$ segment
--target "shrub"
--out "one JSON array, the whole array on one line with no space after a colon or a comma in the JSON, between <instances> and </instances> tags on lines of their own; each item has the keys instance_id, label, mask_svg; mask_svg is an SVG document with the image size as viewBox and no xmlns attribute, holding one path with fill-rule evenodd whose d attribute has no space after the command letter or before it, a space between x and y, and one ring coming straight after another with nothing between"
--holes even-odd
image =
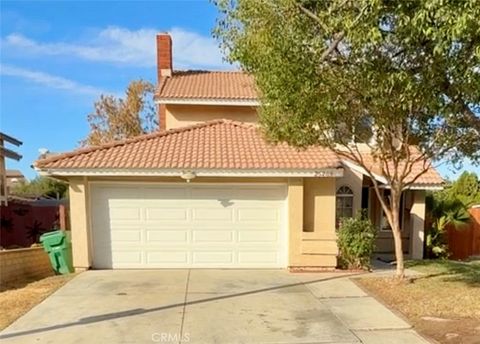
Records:
<instances>
[{"instance_id":1,"label":"shrub","mask_svg":"<svg viewBox=\"0 0 480 344\"><path fill-rule=\"evenodd\" d=\"M339 263L340 267L351 269L369 269L371 266L371 259L375 246L375 241L377 232L371 221L361 214L359 214L353 218L346 218L342 219L338 234L337 242L339 249Z\"/></svg>"}]
</instances>

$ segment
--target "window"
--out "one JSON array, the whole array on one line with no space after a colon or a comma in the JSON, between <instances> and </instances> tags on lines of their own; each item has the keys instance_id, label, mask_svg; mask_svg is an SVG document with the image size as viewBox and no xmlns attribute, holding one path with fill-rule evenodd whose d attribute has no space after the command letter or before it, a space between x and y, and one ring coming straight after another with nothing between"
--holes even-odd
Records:
<instances>
[{"instance_id":1,"label":"window","mask_svg":"<svg viewBox=\"0 0 480 344\"><path fill-rule=\"evenodd\" d=\"M340 224L340 219L347 217L353 217L353 199L354 195L352 189L347 186L341 186L336 193L336 228L338 228Z\"/></svg>"}]
</instances>

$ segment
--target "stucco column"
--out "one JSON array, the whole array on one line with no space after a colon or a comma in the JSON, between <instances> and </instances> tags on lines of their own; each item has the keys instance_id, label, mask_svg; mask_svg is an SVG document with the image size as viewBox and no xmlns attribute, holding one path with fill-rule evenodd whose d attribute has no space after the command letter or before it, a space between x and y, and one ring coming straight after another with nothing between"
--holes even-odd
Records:
<instances>
[{"instance_id":1,"label":"stucco column","mask_svg":"<svg viewBox=\"0 0 480 344\"><path fill-rule=\"evenodd\" d=\"M289 251L288 266L296 265L301 254L301 249L303 226L303 199L304 187L302 178L288 178L288 221L289 243Z\"/></svg>"},{"instance_id":2,"label":"stucco column","mask_svg":"<svg viewBox=\"0 0 480 344\"><path fill-rule=\"evenodd\" d=\"M412 207L410 212L411 218L410 248L410 255L411 259L423 259L424 239L424 233L425 211L426 210L425 203L425 191L413 191L413 202Z\"/></svg>"},{"instance_id":3,"label":"stucco column","mask_svg":"<svg viewBox=\"0 0 480 344\"><path fill-rule=\"evenodd\" d=\"M71 233L73 260L73 264L76 271L82 271L87 269L91 266L92 258L92 252L90 240L89 205L89 194L88 184L86 178L82 178L80 179L70 179L69 184L70 216L71 222Z\"/></svg>"}]
</instances>

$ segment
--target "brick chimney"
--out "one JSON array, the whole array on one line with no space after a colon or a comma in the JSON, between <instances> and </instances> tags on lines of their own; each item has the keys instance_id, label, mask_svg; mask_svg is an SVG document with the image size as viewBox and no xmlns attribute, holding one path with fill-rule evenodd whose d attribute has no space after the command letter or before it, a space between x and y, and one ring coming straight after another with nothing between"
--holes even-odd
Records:
<instances>
[{"instance_id":1,"label":"brick chimney","mask_svg":"<svg viewBox=\"0 0 480 344\"><path fill-rule=\"evenodd\" d=\"M161 78L166 77L170 77L172 74L172 69L173 65L172 60L172 41L171 36L167 33L161 33L156 36L157 50L157 73L158 83L160 84ZM166 130L166 104L158 104L158 116L159 130Z\"/></svg>"},{"instance_id":2,"label":"brick chimney","mask_svg":"<svg viewBox=\"0 0 480 344\"><path fill-rule=\"evenodd\" d=\"M158 80L160 81L161 77L167 77L172 75L172 41L171 36L167 33L162 33L157 35L156 40L157 38L157 66Z\"/></svg>"}]
</instances>

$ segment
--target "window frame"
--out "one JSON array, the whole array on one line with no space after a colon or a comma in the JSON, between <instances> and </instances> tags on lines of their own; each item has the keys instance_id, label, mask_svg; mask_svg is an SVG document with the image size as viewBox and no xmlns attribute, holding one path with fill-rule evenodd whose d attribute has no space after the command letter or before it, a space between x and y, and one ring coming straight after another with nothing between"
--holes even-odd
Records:
<instances>
[{"instance_id":1,"label":"window frame","mask_svg":"<svg viewBox=\"0 0 480 344\"><path fill-rule=\"evenodd\" d=\"M354 217L354 202L355 194L353 190L349 185L345 184L339 186L336 190L335 197L336 204L335 211L335 226L337 230L339 229L340 225L340 220L343 218L350 218ZM342 207L342 216L340 217L339 218L338 205L338 199L340 198L347 199L345 198L351 199L351 206L350 208ZM351 215L349 216L343 216L343 212L347 209L351 209ZM340 191L344 191L341 189L347 189L347 192L344 192L340 193Z\"/></svg>"}]
</instances>

